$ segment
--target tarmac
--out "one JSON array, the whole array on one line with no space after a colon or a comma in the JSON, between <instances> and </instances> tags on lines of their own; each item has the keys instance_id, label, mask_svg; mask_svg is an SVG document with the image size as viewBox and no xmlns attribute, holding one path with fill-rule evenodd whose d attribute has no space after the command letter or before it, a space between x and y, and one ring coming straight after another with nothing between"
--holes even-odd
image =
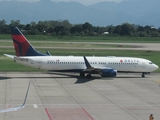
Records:
<instances>
[{"instance_id":1,"label":"tarmac","mask_svg":"<svg viewBox=\"0 0 160 120\"><path fill-rule=\"evenodd\" d=\"M18 111L3 113L0 114L0 120L125 120L149 120L149 115L153 114L155 120L160 120L160 74L156 73L152 73L144 78L141 78L141 74L120 74L115 78L102 78L99 76L94 76L90 79L86 78L80 78L79 74L69 73L61 74L63 73L51 73L39 72L35 73L31 72L0 72L0 109L8 108L12 107L19 106L23 103L27 88L30 80L31 84L27 100L26 105L22 110Z\"/></svg>"}]
</instances>

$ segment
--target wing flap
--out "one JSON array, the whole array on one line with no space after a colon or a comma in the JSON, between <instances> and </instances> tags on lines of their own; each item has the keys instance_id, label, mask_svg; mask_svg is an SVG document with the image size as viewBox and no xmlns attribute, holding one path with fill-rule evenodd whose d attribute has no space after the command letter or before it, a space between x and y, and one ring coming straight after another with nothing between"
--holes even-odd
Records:
<instances>
[{"instance_id":1,"label":"wing flap","mask_svg":"<svg viewBox=\"0 0 160 120\"><path fill-rule=\"evenodd\" d=\"M86 57L84 55L83 58L84 56L84 60L86 67L87 68L83 70L83 72L87 72L91 73L94 72L98 73L102 71L100 70L107 69L112 69L108 67L95 67L91 66Z\"/></svg>"}]
</instances>

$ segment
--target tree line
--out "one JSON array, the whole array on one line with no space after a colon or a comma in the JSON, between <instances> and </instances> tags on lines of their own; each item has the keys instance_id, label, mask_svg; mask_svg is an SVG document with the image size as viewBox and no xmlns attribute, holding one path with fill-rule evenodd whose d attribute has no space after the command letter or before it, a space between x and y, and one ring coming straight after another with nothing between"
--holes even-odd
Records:
<instances>
[{"instance_id":1,"label":"tree line","mask_svg":"<svg viewBox=\"0 0 160 120\"><path fill-rule=\"evenodd\" d=\"M5 20L0 20L0 34L10 34L10 26L16 26L26 34L31 35L39 35L43 34L50 35L69 35L84 36L82 35L93 36L104 35L104 33L108 33L108 35L115 36L123 36L148 37L146 36L153 37L160 37L160 28L158 28L158 29L148 25L144 26L126 23L124 23L120 25L115 26L111 25L105 27L95 26L94 26L88 22L87 22L83 24L72 24L67 20L53 20L39 21L38 23L34 22L32 22L29 24L22 24L21 25L20 20L11 20L9 25Z\"/></svg>"}]
</instances>

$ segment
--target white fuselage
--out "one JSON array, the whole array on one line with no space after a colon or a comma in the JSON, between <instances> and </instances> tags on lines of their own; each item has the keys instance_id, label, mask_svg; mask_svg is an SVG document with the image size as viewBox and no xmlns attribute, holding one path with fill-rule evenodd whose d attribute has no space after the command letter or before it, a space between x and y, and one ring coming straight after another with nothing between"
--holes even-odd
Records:
<instances>
[{"instance_id":1,"label":"white fuselage","mask_svg":"<svg viewBox=\"0 0 160 120\"><path fill-rule=\"evenodd\" d=\"M15 61L18 63L28 66L38 69L56 71L66 71L79 72L85 69L86 69L86 67L83 56L38 56L30 57L26 56L28 57L15 57ZM116 70L119 72L145 72L143 73L151 72L157 69L159 67L150 61L145 59L140 58L126 57L98 57L92 56L94 57L86 57L91 66L95 67L96 68L111 68ZM19 59L22 58L24 59Z\"/></svg>"}]
</instances>

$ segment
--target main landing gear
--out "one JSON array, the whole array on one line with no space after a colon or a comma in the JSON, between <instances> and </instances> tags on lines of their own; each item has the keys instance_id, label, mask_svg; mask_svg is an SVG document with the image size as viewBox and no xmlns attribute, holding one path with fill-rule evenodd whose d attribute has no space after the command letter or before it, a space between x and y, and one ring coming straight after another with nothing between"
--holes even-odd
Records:
<instances>
[{"instance_id":1,"label":"main landing gear","mask_svg":"<svg viewBox=\"0 0 160 120\"><path fill-rule=\"evenodd\" d=\"M142 73L142 78L146 77L145 76L145 73Z\"/></svg>"},{"instance_id":2,"label":"main landing gear","mask_svg":"<svg viewBox=\"0 0 160 120\"><path fill-rule=\"evenodd\" d=\"M89 72L86 76L87 78L91 78L92 77L90 73ZM81 72L80 75L80 77L85 77L85 73Z\"/></svg>"},{"instance_id":3,"label":"main landing gear","mask_svg":"<svg viewBox=\"0 0 160 120\"><path fill-rule=\"evenodd\" d=\"M85 73L81 72L80 75L80 77L84 77L85 75Z\"/></svg>"},{"instance_id":4,"label":"main landing gear","mask_svg":"<svg viewBox=\"0 0 160 120\"><path fill-rule=\"evenodd\" d=\"M89 72L86 76L87 78L91 78L92 77L90 73Z\"/></svg>"}]
</instances>

